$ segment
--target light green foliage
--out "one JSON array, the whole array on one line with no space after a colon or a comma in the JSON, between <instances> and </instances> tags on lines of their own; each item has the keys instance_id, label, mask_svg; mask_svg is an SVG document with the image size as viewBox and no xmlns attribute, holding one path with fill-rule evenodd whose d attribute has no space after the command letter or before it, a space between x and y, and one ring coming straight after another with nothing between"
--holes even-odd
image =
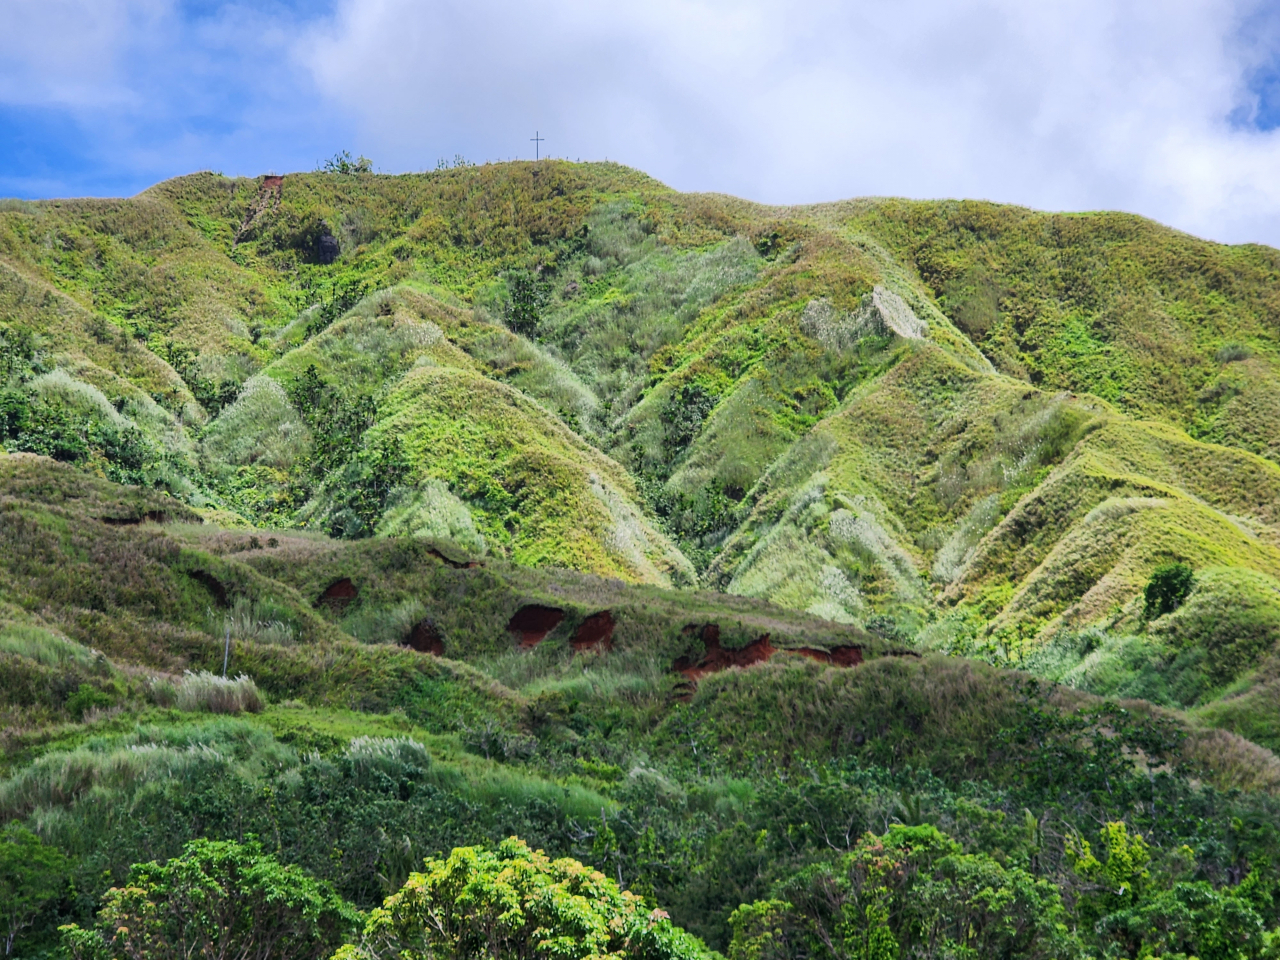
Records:
<instances>
[{"instance_id":1,"label":"light green foliage","mask_svg":"<svg viewBox=\"0 0 1280 960\"><path fill-rule=\"evenodd\" d=\"M569 858L553 860L513 836L492 852L471 848L456 848L446 860L428 859L423 872L410 875L403 888L371 913L360 944L344 946L336 956L348 960L364 957L421 960L430 957L464 958L477 956L578 958L607 957L673 960L705 956L705 947L671 923L663 911L649 909L643 899L623 890L601 873Z\"/></svg>"},{"instance_id":2,"label":"light green foliage","mask_svg":"<svg viewBox=\"0 0 1280 960\"><path fill-rule=\"evenodd\" d=\"M501 547L517 562L532 565L552 564L645 582L671 583L689 580L688 561L633 508L616 519L610 499L625 501L630 484L622 470L517 391L476 375L440 367L419 367L410 372L386 399L383 417L371 436L401 436L417 483L430 479L449 483L455 494L469 504L480 533L490 548Z\"/></svg>"},{"instance_id":3,"label":"light green foliage","mask_svg":"<svg viewBox=\"0 0 1280 960\"><path fill-rule=\"evenodd\" d=\"M328 887L295 866L281 865L255 842L195 840L188 844L181 855L165 863L135 864L125 885L105 892L94 928L84 929L72 924L61 928L65 948L74 960L185 960L192 955L241 957L247 960L320 960L359 922L359 914Z\"/></svg>"},{"instance_id":4,"label":"light green foliage","mask_svg":"<svg viewBox=\"0 0 1280 960\"><path fill-rule=\"evenodd\" d=\"M203 446L208 455L230 466L247 466L258 464L286 471L309 450L310 435L306 424L291 404L283 388L269 377L259 375L249 380L233 404L224 409L203 435Z\"/></svg>"},{"instance_id":5,"label":"light green foliage","mask_svg":"<svg viewBox=\"0 0 1280 960\"><path fill-rule=\"evenodd\" d=\"M206 628L216 639L230 637L239 641L288 645L295 643L298 635L298 626L293 622L287 607L267 602L257 602L245 597L237 597L226 615L216 615L211 610L206 619Z\"/></svg>"},{"instance_id":6,"label":"light green foliage","mask_svg":"<svg viewBox=\"0 0 1280 960\"><path fill-rule=\"evenodd\" d=\"M176 706L183 711L204 711L221 714L255 713L263 710L263 701L253 680L243 675L232 678L219 676L206 671L197 673L187 672L176 686Z\"/></svg>"},{"instance_id":7,"label":"light green foliage","mask_svg":"<svg viewBox=\"0 0 1280 960\"><path fill-rule=\"evenodd\" d=\"M70 861L61 851L42 842L35 834L18 824L10 822L0 834L0 923L3 927L5 957L12 955L15 939L24 929L28 928L45 905L61 893L70 870Z\"/></svg>"},{"instance_id":8,"label":"light green foliage","mask_svg":"<svg viewBox=\"0 0 1280 960\"><path fill-rule=\"evenodd\" d=\"M0 207L0 425L5 449L61 458L0 457L0 717L5 810L75 857L75 896L55 907L77 915L133 862L173 858L192 837L254 834L366 907L392 892L417 862L519 833L554 857L572 856L662 903L693 932L726 950L740 904L738 955L1025 954L1058 934L1009 917L1061 917L1094 955L1253 956L1276 925L1274 792L1280 782L1280 659L1274 651L1280 554L1280 354L1272 314L1278 261L1266 248L1212 246L1129 216L1049 215L986 204L873 200L785 209L673 191L615 164L459 164L422 175L379 176L349 168L266 181L200 174L167 182L132 200L13 204ZM1069 863L1063 839L1119 823L1151 848L1141 895L1107 907ZM249 706L250 688L218 677L229 625L232 675L249 677L264 708L205 735L173 732L201 716L171 707ZM1144 602L1155 571L1175 563L1197 571L1192 591L1165 609ZM725 660L749 644L771 662L685 679L717 634ZM561 610L563 619L531 650L506 625L529 604ZM854 896L819 927L804 890ZM822 663L823 651L855 645L866 661L851 669ZM52 951L50 907L22 948ZM1044 683L939 653L973 655L1059 683Z\"/></svg>"},{"instance_id":9,"label":"light green foliage","mask_svg":"<svg viewBox=\"0 0 1280 960\"><path fill-rule=\"evenodd\" d=\"M19 623L7 623L0 626L0 651L29 659L48 667L59 667L65 665L74 665L89 668L106 666L105 657L69 639L37 626Z\"/></svg>"},{"instance_id":10,"label":"light green foliage","mask_svg":"<svg viewBox=\"0 0 1280 960\"><path fill-rule=\"evenodd\" d=\"M1239 568L1215 568L1200 572L1188 597L1178 609L1151 624L1150 631L1179 649L1199 647L1206 651L1210 675L1217 684L1226 683L1244 674L1274 650L1280 638L1280 584L1272 577Z\"/></svg>"},{"instance_id":11,"label":"light green foliage","mask_svg":"<svg viewBox=\"0 0 1280 960\"><path fill-rule=\"evenodd\" d=\"M1104 824L1100 832L1105 855L1101 861L1094 855L1090 842L1082 838L1068 841L1066 851L1073 868L1081 877L1095 885L1109 907L1134 903L1140 899L1150 878L1148 866L1151 857L1149 846L1140 834L1129 836L1126 824L1121 821Z\"/></svg>"},{"instance_id":12,"label":"light green foliage","mask_svg":"<svg viewBox=\"0 0 1280 960\"><path fill-rule=\"evenodd\" d=\"M392 500L376 531L376 535L382 537L412 536L430 540L447 540L473 556L482 556L486 551L485 539L477 530L470 511L440 480L429 478L419 483L417 487L400 494Z\"/></svg>"}]
</instances>

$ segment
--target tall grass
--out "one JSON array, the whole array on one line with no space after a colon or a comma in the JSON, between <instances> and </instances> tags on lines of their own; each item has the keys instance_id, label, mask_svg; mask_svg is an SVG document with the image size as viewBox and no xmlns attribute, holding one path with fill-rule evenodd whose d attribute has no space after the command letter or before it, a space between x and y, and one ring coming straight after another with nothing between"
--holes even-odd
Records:
<instances>
[{"instance_id":1,"label":"tall grass","mask_svg":"<svg viewBox=\"0 0 1280 960\"><path fill-rule=\"evenodd\" d=\"M105 666L106 660L102 654L64 637L38 627L24 624L8 624L0 627L0 652L9 653L35 661L43 666L55 668L73 665L89 668Z\"/></svg>"},{"instance_id":2,"label":"tall grass","mask_svg":"<svg viewBox=\"0 0 1280 960\"><path fill-rule=\"evenodd\" d=\"M196 673L186 672L176 688L176 704L179 709L190 712L204 711L220 714L257 713L262 711L265 704L253 680L243 674L234 678L221 677L206 671Z\"/></svg>"},{"instance_id":3,"label":"tall grass","mask_svg":"<svg viewBox=\"0 0 1280 960\"><path fill-rule=\"evenodd\" d=\"M539 647L532 651L512 650L481 661L477 664L485 673L505 686L531 696L559 691L569 700L606 702L619 700L635 705L653 702L665 702L671 685L670 661L646 649L617 650L610 652L577 654L567 648Z\"/></svg>"},{"instance_id":4,"label":"tall grass","mask_svg":"<svg viewBox=\"0 0 1280 960\"><path fill-rule=\"evenodd\" d=\"M258 601L238 596L234 601L230 611L221 616L210 610L206 617L206 631L221 639L229 629L232 639L266 644L291 645L297 641L298 629L289 617L288 610L269 601Z\"/></svg>"},{"instance_id":5,"label":"tall grass","mask_svg":"<svg viewBox=\"0 0 1280 960\"><path fill-rule=\"evenodd\" d=\"M390 607L361 606L341 622L345 631L363 642L373 644L400 644L406 641L415 624L427 617L427 608L417 599L409 599Z\"/></svg>"}]
</instances>

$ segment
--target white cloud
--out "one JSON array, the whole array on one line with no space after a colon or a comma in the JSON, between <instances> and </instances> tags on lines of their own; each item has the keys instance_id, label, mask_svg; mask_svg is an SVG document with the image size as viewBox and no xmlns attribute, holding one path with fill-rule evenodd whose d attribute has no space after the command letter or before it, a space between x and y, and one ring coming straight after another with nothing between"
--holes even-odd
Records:
<instances>
[{"instance_id":1,"label":"white cloud","mask_svg":"<svg viewBox=\"0 0 1280 960\"><path fill-rule=\"evenodd\" d=\"M1227 115L1246 101L1245 76L1260 59L1275 53L1274 30L1257 3L1112 0L1026 3L1021 0L862 0L853 3L663 2L604 4L557 0L535 5L483 0L423 3L418 0L339 0L336 12L301 38L294 52L327 97L355 119L363 133L362 148L389 169L430 167L438 156L502 159L531 154L528 138L539 128L556 156L622 159L682 189L721 190L768 202L795 202L874 194L979 197L1052 209L1125 208L1218 240L1280 242L1280 133L1232 128Z\"/></svg>"},{"instance_id":2,"label":"white cloud","mask_svg":"<svg viewBox=\"0 0 1280 960\"><path fill-rule=\"evenodd\" d=\"M25 106L92 107L128 99L132 93L122 81L121 62L138 40L146 37L169 11L171 0L3 0L3 28L0 32L0 102Z\"/></svg>"}]
</instances>

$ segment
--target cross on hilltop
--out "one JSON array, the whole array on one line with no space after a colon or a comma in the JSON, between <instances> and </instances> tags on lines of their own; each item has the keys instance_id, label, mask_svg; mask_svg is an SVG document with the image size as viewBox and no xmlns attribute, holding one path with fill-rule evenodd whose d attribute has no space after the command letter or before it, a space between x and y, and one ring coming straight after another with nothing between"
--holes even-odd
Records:
<instances>
[{"instance_id":1,"label":"cross on hilltop","mask_svg":"<svg viewBox=\"0 0 1280 960\"><path fill-rule=\"evenodd\" d=\"M539 148L541 142L545 142L545 138L541 138L538 131L535 131L535 138L530 138L531 142L535 142L535 160L540 159L540 153Z\"/></svg>"}]
</instances>

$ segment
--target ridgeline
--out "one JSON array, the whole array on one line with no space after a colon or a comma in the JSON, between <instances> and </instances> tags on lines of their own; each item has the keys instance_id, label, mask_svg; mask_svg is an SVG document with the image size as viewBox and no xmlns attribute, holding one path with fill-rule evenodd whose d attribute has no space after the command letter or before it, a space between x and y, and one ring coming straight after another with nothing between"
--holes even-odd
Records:
<instances>
[{"instance_id":1,"label":"ridgeline","mask_svg":"<svg viewBox=\"0 0 1280 960\"><path fill-rule=\"evenodd\" d=\"M1280 251L1208 243L1132 215L1043 213L983 202L870 199L788 208L676 192L626 167L544 160L383 177L359 168L244 180L203 173L164 182L129 200L0 201L0 817L0 887L15 955L159 956L194 937L189 878L201 870L247 911L269 879L293 906L222 929L218 949L265 937L262 958L545 951L664 958L1079 957L1267 958L1280 945L1280 432ZM470 919L437 919L460 904L460 876L486 907ZM157 924L137 942L117 933L129 916ZM501 912L524 896L520 923Z\"/></svg>"}]
</instances>

